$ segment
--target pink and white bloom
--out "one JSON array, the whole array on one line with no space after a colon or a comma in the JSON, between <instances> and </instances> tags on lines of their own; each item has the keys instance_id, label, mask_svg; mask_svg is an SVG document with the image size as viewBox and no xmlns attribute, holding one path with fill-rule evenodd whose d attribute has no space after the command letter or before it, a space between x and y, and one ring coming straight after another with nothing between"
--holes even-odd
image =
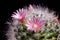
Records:
<instances>
[{"instance_id":1,"label":"pink and white bloom","mask_svg":"<svg viewBox=\"0 0 60 40\"><path fill-rule=\"evenodd\" d=\"M58 18L56 16L53 20L53 22L58 23Z\"/></svg>"},{"instance_id":2,"label":"pink and white bloom","mask_svg":"<svg viewBox=\"0 0 60 40\"><path fill-rule=\"evenodd\" d=\"M26 16L27 10L22 9L22 11L20 8L19 10L15 10L17 11L13 13L15 14L12 14L12 17L15 19L20 20L18 21L23 22L24 21Z\"/></svg>"},{"instance_id":3,"label":"pink and white bloom","mask_svg":"<svg viewBox=\"0 0 60 40\"><path fill-rule=\"evenodd\" d=\"M35 32L37 32L42 29L44 24L44 20L42 20L42 19L38 17L37 19L37 17L33 17L32 19L28 21L27 29L31 30Z\"/></svg>"},{"instance_id":4,"label":"pink and white bloom","mask_svg":"<svg viewBox=\"0 0 60 40\"><path fill-rule=\"evenodd\" d=\"M28 8L29 10L33 10L33 6L30 4Z\"/></svg>"}]
</instances>

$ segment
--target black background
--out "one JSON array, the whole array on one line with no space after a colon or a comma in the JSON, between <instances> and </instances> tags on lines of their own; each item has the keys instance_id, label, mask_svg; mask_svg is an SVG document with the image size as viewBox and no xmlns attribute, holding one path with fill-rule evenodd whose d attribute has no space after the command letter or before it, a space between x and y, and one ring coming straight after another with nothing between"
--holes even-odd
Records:
<instances>
[{"instance_id":1,"label":"black background","mask_svg":"<svg viewBox=\"0 0 60 40\"><path fill-rule=\"evenodd\" d=\"M33 4L38 5L47 6L48 8L53 10L57 12L56 15L60 16L60 1L58 0L0 0L0 34L1 32L0 36L0 40L7 40L7 37L3 34L6 34L6 32L8 28L6 24L4 23L9 20L12 13L13 12L18 9L21 8L23 8L25 6L29 6L29 4ZM59 18L60 18L60 17L59 16Z\"/></svg>"}]
</instances>

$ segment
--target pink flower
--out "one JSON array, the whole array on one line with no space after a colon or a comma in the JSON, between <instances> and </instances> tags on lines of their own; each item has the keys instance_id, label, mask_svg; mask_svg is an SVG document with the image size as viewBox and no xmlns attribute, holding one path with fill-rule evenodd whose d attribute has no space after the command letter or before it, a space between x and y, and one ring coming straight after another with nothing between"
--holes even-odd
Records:
<instances>
[{"instance_id":1,"label":"pink flower","mask_svg":"<svg viewBox=\"0 0 60 40\"><path fill-rule=\"evenodd\" d=\"M31 4L30 4L28 8L29 10L33 10L33 8Z\"/></svg>"},{"instance_id":2,"label":"pink flower","mask_svg":"<svg viewBox=\"0 0 60 40\"><path fill-rule=\"evenodd\" d=\"M53 21L53 22L58 23L58 18L54 18Z\"/></svg>"},{"instance_id":3,"label":"pink flower","mask_svg":"<svg viewBox=\"0 0 60 40\"><path fill-rule=\"evenodd\" d=\"M15 10L17 11L13 13L15 14L12 14L12 17L15 19L20 20L18 21L23 22L25 19L25 15L26 17L27 10L22 9L22 11L20 8L19 10Z\"/></svg>"},{"instance_id":4,"label":"pink flower","mask_svg":"<svg viewBox=\"0 0 60 40\"><path fill-rule=\"evenodd\" d=\"M32 19L28 21L28 29L33 31L36 32L37 32L42 29L42 28L44 24L44 20L40 19L42 18L33 17Z\"/></svg>"}]
</instances>

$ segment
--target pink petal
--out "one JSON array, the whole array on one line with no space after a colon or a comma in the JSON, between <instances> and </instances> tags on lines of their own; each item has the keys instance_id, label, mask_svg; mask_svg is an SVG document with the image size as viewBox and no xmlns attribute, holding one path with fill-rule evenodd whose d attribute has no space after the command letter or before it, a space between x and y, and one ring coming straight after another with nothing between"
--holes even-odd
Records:
<instances>
[{"instance_id":1,"label":"pink petal","mask_svg":"<svg viewBox=\"0 0 60 40\"><path fill-rule=\"evenodd\" d=\"M30 4L28 9L31 10L33 10L33 8L31 4Z\"/></svg>"}]
</instances>

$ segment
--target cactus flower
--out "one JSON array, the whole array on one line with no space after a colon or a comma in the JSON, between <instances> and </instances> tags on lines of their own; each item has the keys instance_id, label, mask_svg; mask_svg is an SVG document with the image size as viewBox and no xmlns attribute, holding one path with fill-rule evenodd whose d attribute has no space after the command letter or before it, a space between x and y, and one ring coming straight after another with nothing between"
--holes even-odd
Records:
<instances>
[{"instance_id":1,"label":"cactus flower","mask_svg":"<svg viewBox=\"0 0 60 40\"><path fill-rule=\"evenodd\" d=\"M23 23L24 21L25 23L25 18L27 11L27 10L22 9L21 11L20 9L15 12L14 13L12 16L13 18L18 20Z\"/></svg>"},{"instance_id":2,"label":"cactus flower","mask_svg":"<svg viewBox=\"0 0 60 40\"><path fill-rule=\"evenodd\" d=\"M36 32L37 32L42 29L44 24L44 20L42 20L42 19L38 17L37 19L37 17L33 17L32 19L28 21L28 29L33 31Z\"/></svg>"}]
</instances>

